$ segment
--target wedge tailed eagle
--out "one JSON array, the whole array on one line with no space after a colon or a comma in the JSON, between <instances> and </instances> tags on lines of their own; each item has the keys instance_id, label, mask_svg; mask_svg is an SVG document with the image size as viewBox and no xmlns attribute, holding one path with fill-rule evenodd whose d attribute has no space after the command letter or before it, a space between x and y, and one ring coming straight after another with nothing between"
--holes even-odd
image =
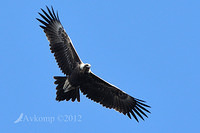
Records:
<instances>
[{"instance_id":1,"label":"wedge tailed eagle","mask_svg":"<svg viewBox=\"0 0 200 133\"><path fill-rule=\"evenodd\" d=\"M98 103L107 108L114 109L117 111L126 115L131 119L131 114L138 122L138 116L144 120L143 116L148 117L146 114L151 112L146 108L150 108L144 101L133 97L129 95L115 86L105 81L94 74L90 69L91 65L86 63L85 65L79 57L68 34L65 31L61 23L59 18L58 13L59 12L55 13L53 7L49 8L47 6L47 12L42 9L43 14L39 13L42 19L36 19L44 25L39 25L44 31L48 40L50 43L50 50L54 55L58 65L61 70L66 76L54 76L57 91L56 94L56 100L61 101L65 100L69 102L70 98L73 102L77 99L78 102L80 102L80 90L88 98Z\"/></svg>"}]
</instances>

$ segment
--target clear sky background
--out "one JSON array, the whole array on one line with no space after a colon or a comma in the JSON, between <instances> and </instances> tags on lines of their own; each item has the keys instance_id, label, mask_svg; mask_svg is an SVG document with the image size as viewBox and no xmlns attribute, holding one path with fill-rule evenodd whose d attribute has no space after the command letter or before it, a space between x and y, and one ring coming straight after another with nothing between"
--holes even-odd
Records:
<instances>
[{"instance_id":1,"label":"clear sky background","mask_svg":"<svg viewBox=\"0 0 200 133\"><path fill-rule=\"evenodd\" d=\"M199 132L200 110L200 43L200 0L125 0L121 1L111 0L38 0L31 1L25 0L3 0L0 6L0 51L0 76L0 86L1 90L0 97L1 107L0 132L4 133L17 132L26 132L30 133L41 132L54 133L52 132L73 133L87 132L89 133L116 132L155 133L178 133ZM50 53L49 44L35 17L39 17L40 7L45 9L45 5L52 6L59 11L59 15L62 23L71 38L78 53L83 62L92 64L91 69L95 74L117 86L129 94L137 98L145 100L151 107L149 117L139 123L113 110L107 109L81 95L81 102L59 102L55 101L56 93L53 76L58 75L63 75L56 64L53 54ZM21 116L23 121L16 121Z\"/></svg>"}]
</instances>

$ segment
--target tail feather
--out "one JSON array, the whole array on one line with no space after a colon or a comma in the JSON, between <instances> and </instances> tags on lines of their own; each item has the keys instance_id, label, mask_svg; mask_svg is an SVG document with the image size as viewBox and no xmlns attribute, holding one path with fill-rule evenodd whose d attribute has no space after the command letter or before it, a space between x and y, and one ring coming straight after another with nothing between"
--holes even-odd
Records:
<instances>
[{"instance_id":1,"label":"tail feather","mask_svg":"<svg viewBox=\"0 0 200 133\"><path fill-rule=\"evenodd\" d=\"M67 92L64 92L63 85L64 87L65 82L67 79L67 77L59 76L54 76L54 79L57 81L53 82L57 85L56 90L57 90L56 95L57 95L56 100L58 101L62 101L64 100L69 101L71 99L73 103L77 98L78 103L79 101L80 103L80 97L79 88L74 88L71 90Z\"/></svg>"}]
</instances>

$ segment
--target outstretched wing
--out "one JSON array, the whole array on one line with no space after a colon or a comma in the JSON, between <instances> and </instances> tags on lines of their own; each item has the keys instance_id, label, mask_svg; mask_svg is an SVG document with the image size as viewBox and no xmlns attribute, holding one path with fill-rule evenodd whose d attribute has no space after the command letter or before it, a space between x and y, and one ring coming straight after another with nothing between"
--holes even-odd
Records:
<instances>
[{"instance_id":1,"label":"outstretched wing","mask_svg":"<svg viewBox=\"0 0 200 133\"><path fill-rule=\"evenodd\" d=\"M131 116L130 114L138 121L137 115L142 119L144 120L143 115L146 117L148 117L145 112L151 113L145 108L149 108L151 107L143 103L145 102L145 101L137 99L127 94L116 87L112 85L101 79L92 73L90 73L85 75L84 80L80 87L84 95L90 99L96 102L101 104L107 108L112 108L119 112L125 114L123 115L128 115L128 116L131 120Z\"/></svg>"},{"instance_id":2,"label":"outstretched wing","mask_svg":"<svg viewBox=\"0 0 200 133\"><path fill-rule=\"evenodd\" d=\"M47 38L50 43L50 48L52 53L54 53L55 58L59 66L63 73L64 73L67 75L69 75L74 68L79 64L81 63L81 61L76 52L74 48L71 40L65 31L59 19L58 14L58 12L56 16L53 9L53 7L51 11L50 10L47 6L48 13L41 9L44 14L44 15L40 13L38 14L44 19L42 20L37 18L37 20L43 24L39 26L43 29L46 34Z\"/></svg>"}]
</instances>

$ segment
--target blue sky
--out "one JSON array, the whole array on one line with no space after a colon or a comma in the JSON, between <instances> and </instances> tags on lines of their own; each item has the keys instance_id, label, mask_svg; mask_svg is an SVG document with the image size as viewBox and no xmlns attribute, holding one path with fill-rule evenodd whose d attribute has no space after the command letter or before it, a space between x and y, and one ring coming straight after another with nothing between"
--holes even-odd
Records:
<instances>
[{"instance_id":1,"label":"blue sky","mask_svg":"<svg viewBox=\"0 0 200 133\"><path fill-rule=\"evenodd\" d=\"M194 0L189 1L185 0L169 0L165 1L151 0L127 0L123 1L109 0L79 0L75 1L69 0L43 0L27 1L23 0L15 1L8 0L1 2L0 9L1 24L0 50L0 73L1 77L0 82L1 93L0 94L1 108L0 112L1 116L0 125L1 132L27 132L31 133L40 132L94 132L98 133L107 132L134 132L169 133L167 132L180 133L197 132L200 130L199 125L200 116L199 112L200 90L200 65L199 61L200 57L200 7L199 9L200 1ZM92 64L91 69L95 74L117 86L134 97L145 100L151 106L149 118L144 121L137 122L113 110L107 109L98 104L91 101L81 94L81 102L59 102L55 101L56 93L53 76L58 75L63 75L59 69L49 49L48 42L43 32L35 18L39 16L40 8L45 8L45 4L49 6L53 5L54 9L59 11L59 15L62 23L71 38L78 53L83 62ZM15 122L21 116L24 121ZM48 117L48 121L43 119Z\"/></svg>"}]
</instances>

